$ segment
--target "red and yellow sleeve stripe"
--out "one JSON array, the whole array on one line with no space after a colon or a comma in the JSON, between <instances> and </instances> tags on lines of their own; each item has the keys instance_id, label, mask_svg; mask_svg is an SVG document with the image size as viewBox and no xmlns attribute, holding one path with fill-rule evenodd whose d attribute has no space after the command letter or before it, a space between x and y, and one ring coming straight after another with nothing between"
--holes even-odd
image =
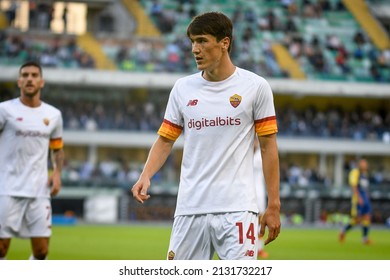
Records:
<instances>
[{"instance_id":1,"label":"red and yellow sleeve stripe","mask_svg":"<svg viewBox=\"0 0 390 280\"><path fill-rule=\"evenodd\" d=\"M184 128L171 122L165 119L164 120L158 131L158 133L159 135L174 141L179 137L182 132L183 129Z\"/></svg>"},{"instance_id":2,"label":"red and yellow sleeve stripe","mask_svg":"<svg viewBox=\"0 0 390 280\"><path fill-rule=\"evenodd\" d=\"M50 149L54 150L61 149L62 149L64 145L63 142L62 138L56 138L54 139L50 139Z\"/></svg>"},{"instance_id":3,"label":"red and yellow sleeve stripe","mask_svg":"<svg viewBox=\"0 0 390 280\"><path fill-rule=\"evenodd\" d=\"M255 130L258 136L262 136L271 134L279 132L278 131L276 119L276 116L271 116L269 117L268 117L258 120L255 121Z\"/></svg>"}]
</instances>

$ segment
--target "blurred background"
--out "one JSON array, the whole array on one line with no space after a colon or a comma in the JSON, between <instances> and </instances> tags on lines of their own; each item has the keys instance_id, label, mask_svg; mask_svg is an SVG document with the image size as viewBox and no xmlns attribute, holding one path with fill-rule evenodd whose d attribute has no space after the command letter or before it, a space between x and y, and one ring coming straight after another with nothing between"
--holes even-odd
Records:
<instances>
[{"instance_id":1,"label":"blurred background","mask_svg":"<svg viewBox=\"0 0 390 280\"><path fill-rule=\"evenodd\" d=\"M279 129L278 140L280 155L281 189L283 224L336 226L347 221L350 208L350 189L347 183L348 173L359 157L366 157L370 165L371 196L373 205L373 224L385 225L390 213L390 2L383 0L187 0L155 0L4 1L0 2L0 101L20 95L16 83L19 66L27 60L39 60L43 67L46 83L42 98L62 110L64 120L64 135L66 162L63 172L63 188L59 196L53 200L54 223L123 223L145 221L171 221L174 213L183 143L181 137L175 144L173 152L164 166L154 177L150 191L153 198L141 206L132 199L128 191L138 177L162 120L170 89L178 78L197 71L191 52L191 45L186 36L186 27L194 15L211 10L225 12L234 22L234 39L232 57L235 64L265 77L273 89Z\"/></svg>"}]
</instances>

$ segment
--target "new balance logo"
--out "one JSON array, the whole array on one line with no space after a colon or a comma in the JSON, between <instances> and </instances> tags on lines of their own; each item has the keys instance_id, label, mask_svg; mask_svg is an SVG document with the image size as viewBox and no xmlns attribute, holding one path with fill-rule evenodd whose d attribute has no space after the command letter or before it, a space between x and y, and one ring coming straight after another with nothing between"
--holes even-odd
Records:
<instances>
[{"instance_id":1,"label":"new balance logo","mask_svg":"<svg viewBox=\"0 0 390 280\"><path fill-rule=\"evenodd\" d=\"M196 99L194 100L189 100L189 103L188 101L187 106L196 106L198 102L198 100Z\"/></svg>"},{"instance_id":2,"label":"new balance logo","mask_svg":"<svg viewBox=\"0 0 390 280\"><path fill-rule=\"evenodd\" d=\"M245 256L253 257L254 255L254 251L252 250L247 250L245 254Z\"/></svg>"}]
</instances>

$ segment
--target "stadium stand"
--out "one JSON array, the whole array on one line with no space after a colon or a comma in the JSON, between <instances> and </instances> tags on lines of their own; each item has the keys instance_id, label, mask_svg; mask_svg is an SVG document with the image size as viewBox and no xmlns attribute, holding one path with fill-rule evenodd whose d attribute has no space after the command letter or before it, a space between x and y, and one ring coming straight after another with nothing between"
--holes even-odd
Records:
<instances>
[{"instance_id":1,"label":"stadium stand","mask_svg":"<svg viewBox=\"0 0 390 280\"><path fill-rule=\"evenodd\" d=\"M288 75L293 78L301 78L305 77L313 79L366 81L389 81L388 64L384 65L380 62L381 52L388 49L389 36L367 10L363 15L355 18L357 7L364 6L359 0L360 5L347 5L347 10L342 1L231 1L227 4L220 1L211 4L204 1L193 1L189 3L183 3L176 1L160 0L153 3L149 1L142 1L146 10L152 12L153 6L159 4L160 17L152 16L158 26L163 26L157 21L167 17L173 25L168 35L176 38L185 35L185 28L190 20L191 8L200 13L210 9L221 10L239 20L236 26L237 33L243 33L242 37L236 36L236 51L241 57L236 57L238 65L248 68L260 74L277 77ZM358 45L354 45L354 35L362 31L365 40ZM376 30L374 37L367 32L367 22L372 22L369 31ZM257 65L264 61L267 68L274 71L265 71ZM263 49L267 42L271 44L271 50ZM337 45L329 47L328 43L336 41ZM273 59L269 59L269 50ZM368 34L375 44L368 39ZM274 66L276 59L278 66ZM356 52L360 51L359 57Z\"/></svg>"},{"instance_id":2,"label":"stadium stand","mask_svg":"<svg viewBox=\"0 0 390 280\"><path fill-rule=\"evenodd\" d=\"M30 60L38 60L43 66L51 68L96 68L96 63L93 57L82 49L80 45L86 44L83 39L79 39L75 36L71 35L43 34L36 32L30 32L27 34L16 31L0 31L0 65L19 65L24 62ZM81 36L79 38L87 37L87 35Z\"/></svg>"},{"instance_id":3,"label":"stadium stand","mask_svg":"<svg viewBox=\"0 0 390 280\"><path fill-rule=\"evenodd\" d=\"M162 118L170 89L176 79L187 73L196 71L185 29L194 14L209 10L220 10L231 16L235 23L235 37L233 57L237 64L266 77L274 90L279 129L279 143L281 161L283 212L289 215L301 214L307 222L318 222L324 213L349 212L346 173L357 156L366 156L372 166L372 182L376 223L382 223L390 214L390 209L386 206L390 198L390 104L389 100L390 64L390 49L371 32L378 27L378 19L373 17L371 2L388 5L386 1L358 1L363 7L366 2L371 9L356 12L349 1L292 0L180 1L85 0L76 2L86 5L87 12L84 20L87 26L81 34L71 30L72 9L70 5L66 31L52 28L63 12L62 7L52 20L51 28L39 28L23 24L22 12L16 13L16 21L10 22L7 17L10 1L0 1L0 101L17 95L16 81L18 64L29 59L39 59L43 65L46 82L44 98L61 109L64 117L67 162L64 172L64 192L54 203L55 211L77 210L75 214L84 215L79 204L99 190L111 191L120 201L118 219L125 220L158 218L170 219L179 175L177 171L182 152L180 139L166 165L153 179L154 198L146 215L124 194L137 177ZM379 38L388 38L388 30L380 28L383 35ZM368 26L361 24L363 15L366 21L375 22ZM18 12L27 8L21 1ZM53 1L40 1L46 5Z\"/></svg>"}]
</instances>

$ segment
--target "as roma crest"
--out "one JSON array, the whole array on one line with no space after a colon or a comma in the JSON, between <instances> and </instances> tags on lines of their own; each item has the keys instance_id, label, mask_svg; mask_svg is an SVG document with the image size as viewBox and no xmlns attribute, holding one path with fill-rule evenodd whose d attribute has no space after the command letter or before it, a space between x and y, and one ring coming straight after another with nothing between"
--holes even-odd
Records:
<instances>
[{"instance_id":1,"label":"as roma crest","mask_svg":"<svg viewBox=\"0 0 390 280\"><path fill-rule=\"evenodd\" d=\"M44 118L43 121L46 126L48 126L50 122L48 118Z\"/></svg>"},{"instance_id":2,"label":"as roma crest","mask_svg":"<svg viewBox=\"0 0 390 280\"><path fill-rule=\"evenodd\" d=\"M235 94L229 98L231 99L229 100L231 105L235 108L241 103L242 97L237 94Z\"/></svg>"}]
</instances>

